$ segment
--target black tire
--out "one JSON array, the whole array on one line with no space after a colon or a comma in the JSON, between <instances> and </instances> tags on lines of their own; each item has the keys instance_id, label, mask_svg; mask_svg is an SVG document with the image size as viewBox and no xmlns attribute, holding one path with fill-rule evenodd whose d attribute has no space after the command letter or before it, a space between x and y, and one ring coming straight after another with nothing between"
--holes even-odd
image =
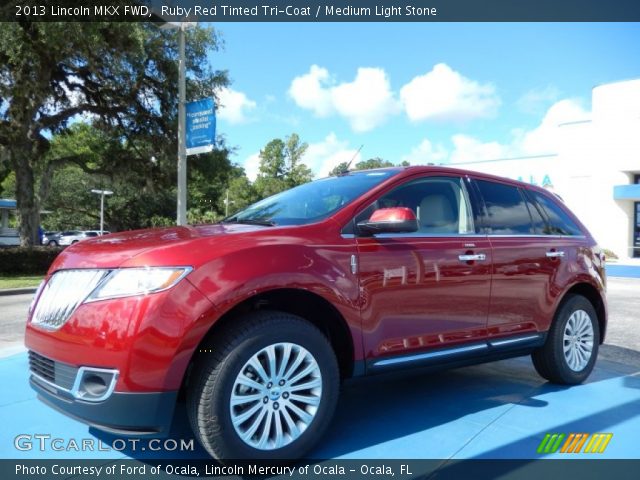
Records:
<instances>
[{"instance_id":1,"label":"black tire","mask_svg":"<svg viewBox=\"0 0 640 480\"><path fill-rule=\"evenodd\" d=\"M584 296L569 294L558 309L544 345L533 352L532 358L535 369L542 377L554 383L568 385L573 385L581 383L587 378L593 369L598 355L600 336L598 317L592 304ZM564 336L569 320L573 314L580 311L586 312L593 331L593 343L591 353L587 363L578 370L572 369L564 353L565 342Z\"/></svg>"},{"instance_id":2,"label":"black tire","mask_svg":"<svg viewBox=\"0 0 640 480\"><path fill-rule=\"evenodd\" d=\"M54 240L47 242L47 246L52 247L57 247L58 245L58 243Z\"/></svg>"},{"instance_id":3,"label":"black tire","mask_svg":"<svg viewBox=\"0 0 640 480\"><path fill-rule=\"evenodd\" d=\"M194 366L187 389L187 412L195 436L211 456L222 461L226 459L296 459L306 454L322 436L332 418L338 398L340 378L337 360L328 339L313 325L301 318L287 313L272 311L259 311L238 319L236 324L222 331L196 353ZM319 368L322 388L315 414L306 429L297 438L284 446L265 450L250 445L243 440L233 424L230 402L232 392L237 392L236 380L241 371L247 372L247 362L268 346L286 343L300 347L312 356ZM270 407L278 409L277 401L282 402L281 412L273 415L273 422L284 417L285 403L290 394L282 393L280 400L265 397L260 401L269 411L264 415L271 415ZM266 419L262 427L257 430L265 431ZM270 371L265 364L265 373ZM281 349L280 358L285 357ZM292 371L300 372L299 367ZM254 376L256 380L261 381L258 376ZM285 362L285 366L294 364Z\"/></svg>"}]
</instances>

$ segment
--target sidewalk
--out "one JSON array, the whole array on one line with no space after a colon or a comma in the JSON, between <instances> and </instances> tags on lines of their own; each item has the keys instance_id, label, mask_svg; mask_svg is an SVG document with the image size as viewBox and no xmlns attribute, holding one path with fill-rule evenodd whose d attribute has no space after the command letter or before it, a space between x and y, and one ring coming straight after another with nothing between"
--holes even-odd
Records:
<instances>
[{"instance_id":1,"label":"sidewalk","mask_svg":"<svg viewBox=\"0 0 640 480\"><path fill-rule=\"evenodd\" d=\"M625 258L612 261L608 260L606 266L606 271L608 276L615 277L640 278L640 258Z\"/></svg>"},{"instance_id":2,"label":"sidewalk","mask_svg":"<svg viewBox=\"0 0 640 480\"><path fill-rule=\"evenodd\" d=\"M37 287L22 287L22 288L0 289L0 296L13 295L17 295L35 293L37 289Z\"/></svg>"}]
</instances>

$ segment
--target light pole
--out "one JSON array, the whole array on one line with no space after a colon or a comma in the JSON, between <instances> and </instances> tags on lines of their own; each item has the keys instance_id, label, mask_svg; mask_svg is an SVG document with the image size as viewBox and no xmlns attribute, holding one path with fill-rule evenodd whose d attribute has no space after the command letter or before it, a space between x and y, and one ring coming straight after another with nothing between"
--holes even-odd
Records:
<instances>
[{"instance_id":1,"label":"light pole","mask_svg":"<svg viewBox=\"0 0 640 480\"><path fill-rule=\"evenodd\" d=\"M178 64L179 68L179 81L178 88L179 92L178 119L178 142L177 189L177 225L187 225L187 166L186 143L186 115L185 111L186 95L185 34L185 29L189 27L195 26L197 22L166 22L160 26L161 29L174 28L178 28L179 56Z\"/></svg>"},{"instance_id":2,"label":"light pole","mask_svg":"<svg viewBox=\"0 0 640 480\"><path fill-rule=\"evenodd\" d=\"M225 217L228 217L229 215L229 207L230 203L235 203L235 202L230 200L229 197L229 189L227 189L226 192L226 196L224 201L225 207Z\"/></svg>"},{"instance_id":3,"label":"light pole","mask_svg":"<svg viewBox=\"0 0 640 480\"><path fill-rule=\"evenodd\" d=\"M106 190L92 189L90 193L99 194L101 199L100 206L100 234L102 237L103 233L104 229L103 230L104 224L104 199L105 195L113 195L113 191Z\"/></svg>"}]
</instances>

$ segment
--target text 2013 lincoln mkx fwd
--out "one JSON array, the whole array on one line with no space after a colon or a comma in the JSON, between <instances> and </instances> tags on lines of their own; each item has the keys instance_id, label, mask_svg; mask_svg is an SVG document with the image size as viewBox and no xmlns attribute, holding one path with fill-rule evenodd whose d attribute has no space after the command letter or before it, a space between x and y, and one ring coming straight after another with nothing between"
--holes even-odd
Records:
<instances>
[{"instance_id":1,"label":"text 2013 lincoln mkx fwd","mask_svg":"<svg viewBox=\"0 0 640 480\"><path fill-rule=\"evenodd\" d=\"M138 436L167 433L179 393L184 393L192 430L207 451L218 459L297 458L307 453L328 426L336 405L341 381L347 378L416 367L453 367L530 354L538 374L552 382L572 385L583 381L592 371L606 327L604 256L587 230L556 195L543 189L507 179L442 167L425 166L350 172L305 184L259 202L217 224L133 231L83 241L63 251L54 262L31 307L26 334L32 385L43 401L77 419L107 431Z\"/></svg>"}]
</instances>

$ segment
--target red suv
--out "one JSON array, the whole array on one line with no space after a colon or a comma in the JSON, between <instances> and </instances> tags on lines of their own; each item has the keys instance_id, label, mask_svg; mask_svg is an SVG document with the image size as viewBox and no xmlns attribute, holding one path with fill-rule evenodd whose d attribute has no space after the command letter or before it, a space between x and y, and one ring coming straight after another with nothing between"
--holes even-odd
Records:
<instances>
[{"instance_id":1,"label":"red suv","mask_svg":"<svg viewBox=\"0 0 640 480\"><path fill-rule=\"evenodd\" d=\"M26 334L32 386L44 402L102 430L135 436L167 434L178 395L184 392L193 431L206 450L217 459L297 458L309 450L330 423L342 379L398 369L454 367L531 354L536 371L552 382L572 385L583 381L592 371L607 323L604 258L591 235L557 196L543 189L502 178L443 167L410 167L351 172L305 184L257 203L215 225L192 226L128 232L83 241L59 254L31 308Z\"/></svg>"}]
</instances>

